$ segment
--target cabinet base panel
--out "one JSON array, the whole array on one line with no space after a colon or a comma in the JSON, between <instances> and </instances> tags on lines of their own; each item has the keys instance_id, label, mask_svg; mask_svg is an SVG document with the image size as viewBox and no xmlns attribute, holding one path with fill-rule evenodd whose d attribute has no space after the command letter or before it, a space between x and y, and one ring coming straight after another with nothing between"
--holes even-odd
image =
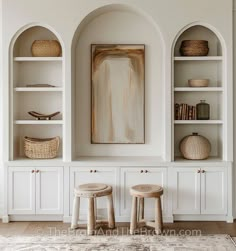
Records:
<instances>
[{"instance_id":1,"label":"cabinet base panel","mask_svg":"<svg viewBox=\"0 0 236 251\"><path fill-rule=\"evenodd\" d=\"M61 215L9 215L9 221L63 221L63 216Z\"/></svg>"},{"instance_id":2,"label":"cabinet base panel","mask_svg":"<svg viewBox=\"0 0 236 251\"><path fill-rule=\"evenodd\" d=\"M174 221L227 221L228 223L228 219L227 215L174 215Z\"/></svg>"}]
</instances>

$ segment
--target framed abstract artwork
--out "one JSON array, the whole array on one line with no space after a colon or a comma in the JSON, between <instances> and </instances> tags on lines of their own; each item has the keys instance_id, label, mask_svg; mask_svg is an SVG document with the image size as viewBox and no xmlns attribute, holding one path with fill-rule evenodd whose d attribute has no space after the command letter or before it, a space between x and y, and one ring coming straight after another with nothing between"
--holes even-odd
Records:
<instances>
[{"instance_id":1,"label":"framed abstract artwork","mask_svg":"<svg viewBox=\"0 0 236 251\"><path fill-rule=\"evenodd\" d=\"M91 143L98 144L141 144L145 143L145 117L144 113L145 97L145 45L131 45L115 44L111 45L93 44L91 47L91 99L92 103L91 108Z\"/></svg>"}]
</instances>

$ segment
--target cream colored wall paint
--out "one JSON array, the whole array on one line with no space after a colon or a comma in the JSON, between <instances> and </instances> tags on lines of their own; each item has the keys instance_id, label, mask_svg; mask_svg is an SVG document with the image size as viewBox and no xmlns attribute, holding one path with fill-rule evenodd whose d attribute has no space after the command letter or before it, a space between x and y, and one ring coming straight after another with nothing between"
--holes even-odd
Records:
<instances>
[{"instance_id":1,"label":"cream colored wall paint","mask_svg":"<svg viewBox=\"0 0 236 251\"><path fill-rule=\"evenodd\" d=\"M75 107L76 113L76 139L75 144L77 147L77 155L82 156L161 156L164 142L163 130L164 126L164 87L162 83L164 79L163 72L164 66L161 62L164 56L161 42L161 38L155 28L142 16L132 13L122 11L114 11L99 16L93 19L83 30L78 41L76 53L76 103ZM102 43L141 44L145 44L145 123L145 144L126 144L121 145L117 144L90 144L90 111L91 97L90 68L86 66L90 65L90 44L95 44L97 43Z\"/></svg>"},{"instance_id":2,"label":"cream colored wall paint","mask_svg":"<svg viewBox=\"0 0 236 251\"><path fill-rule=\"evenodd\" d=\"M231 12L229 13L232 4L231 0L201 0L197 1L181 0L176 1L174 0L106 0L70 0L70 2L63 0L44 0L40 1L24 0L3 0L3 35L4 33L2 54L3 63L1 69L4 74L1 80L4 93L6 93L6 89L8 81L8 47L12 37L18 29L29 23L36 22L40 22L45 23L53 27L61 35L64 42L67 55L70 56L70 47L73 35L78 25L85 16L94 9L103 5L114 3L130 4L137 7L146 13L157 23L163 36L167 50L165 57L170 58L170 52L171 44L175 36L183 27L192 22L199 21L210 23L217 28L225 39L227 45L231 48L232 40L230 29L232 29L231 17ZM8 134L7 128L1 128L1 139ZM70 75L70 66L69 60L66 69L66 76ZM0 186L0 206L2 201L2 186ZM165 62L169 71L170 61ZM170 85L170 78L168 78L166 84ZM0 184L2 184L2 175L0 174L1 179ZM70 76L66 79L70 81ZM8 117L4 116L4 121ZM3 105L2 99L1 104Z\"/></svg>"}]
</instances>

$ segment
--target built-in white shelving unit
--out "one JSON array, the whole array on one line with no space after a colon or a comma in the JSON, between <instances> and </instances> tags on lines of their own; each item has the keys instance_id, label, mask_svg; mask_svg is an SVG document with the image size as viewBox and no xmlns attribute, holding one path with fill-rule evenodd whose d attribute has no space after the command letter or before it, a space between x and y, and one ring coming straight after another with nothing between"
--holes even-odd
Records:
<instances>
[{"instance_id":1,"label":"built-in white shelving unit","mask_svg":"<svg viewBox=\"0 0 236 251\"><path fill-rule=\"evenodd\" d=\"M209 29L198 25L188 29L180 35L175 44L173 59L173 87L172 92L173 108L173 117L172 160L182 160L180 151L179 150L179 144L182 138L195 132L197 132L209 139L212 147L210 158L205 161L216 160L224 160L223 149L226 144L224 137L225 120L224 113L224 88L225 84L223 78L223 69L224 59L220 42L216 35ZM210 120L175 120L175 111L174 107L176 103L180 104L183 103L194 106L201 101L199 100L205 100L210 106ZM190 40L192 39L207 40L209 44L209 54L206 56L181 56L179 51L182 40ZM210 83L208 87L188 87L188 79L209 79Z\"/></svg>"},{"instance_id":2,"label":"built-in white shelving unit","mask_svg":"<svg viewBox=\"0 0 236 251\"><path fill-rule=\"evenodd\" d=\"M11 100L10 135L10 160L16 160L21 159L30 160L24 157L24 137L44 138L60 136L61 140L58 158L63 158L63 128L64 124L63 113L63 106L64 86L63 75L64 59L63 54L58 57L33 57L31 53L31 46L34 40L44 40L51 39L58 40L54 33L46 28L39 26L34 26L21 33L14 43L13 52L11 56ZM61 113L51 120L36 120L27 113L30 111L34 111L45 114L48 114L59 111ZM28 85L33 85L36 84L48 84L55 87L28 87Z\"/></svg>"}]
</instances>

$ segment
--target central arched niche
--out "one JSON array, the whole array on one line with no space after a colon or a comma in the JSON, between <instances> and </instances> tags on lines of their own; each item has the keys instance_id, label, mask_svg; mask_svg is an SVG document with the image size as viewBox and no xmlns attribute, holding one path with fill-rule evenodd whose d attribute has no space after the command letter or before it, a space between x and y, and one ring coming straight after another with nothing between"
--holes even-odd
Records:
<instances>
[{"instance_id":1,"label":"central arched niche","mask_svg":"<svg viewBox=\"0 0 236 251\"><path fill-rule=\"evenodd\" d=\"M73 108L73 141L73 159L83 156L162 156L163 152L164 138L164 109L163 56L163 44L161 35L157 28L149 18L135 9L122 5L110 5L98 9L88 15L79 26L76 32L72 45L72 54ZM145 140L145 144L91 144L91 44L145 44Z\"/></svg>"}]
</instances>

